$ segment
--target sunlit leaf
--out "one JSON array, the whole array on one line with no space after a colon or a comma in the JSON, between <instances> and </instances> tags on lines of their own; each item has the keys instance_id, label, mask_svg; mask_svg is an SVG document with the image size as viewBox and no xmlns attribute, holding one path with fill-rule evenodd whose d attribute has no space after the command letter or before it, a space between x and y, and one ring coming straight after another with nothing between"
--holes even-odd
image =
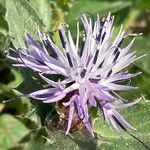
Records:
<instances>
[{"instance_id":1,"label":"sunlit leaf","mask_svg":"<svg viewBox=\"0 0 150 150\"><path fill-rule=\"evenodd\" d=\"M37 0L39 1L35 0L30 0L29 2L34 9L37 13L37 14L41 20L42 20L44 25L45 25L48 30L50 30L50 26L52 21L52 13L50 0Z\"/></svg>"},{"instance_id":2,"label":"sunlit leaf","mask_svg":"<svg viewBox=\"0 0 150 150\"><path fill-rule=\"evenodd\" d=\"M150 132L149 134L150 126L150 121L149 123L150 117L150 101L142 99L140 103L135 106L131 108L127 108L120 111L120 112L124 117L129 122L136 128L137 128L137 131L130 130L130 132L143 141L146 145L150 147ZM126 134L122 132L123 133L124 141L122 141L119 137L116 132L113 132L109 126L105 124L101 116L100 118L95 119L94 125L96 132L102 136L104 140L103 141L98 144L100 144L100 148L108 150L112 149L116 149L127 150L125 149L132 150L134 149L139 150L144 150L144 149L143 145L139 143L129 135Z\"/></svg>"},{"instance_id":3,"label":"sunlit leaf","mask_svg":"<svg viewBox=\"0 0 150 150\"><path fill-rule=\"evenodd\" d=\"M38 33L37 29L38 27L42 27L42 23L35 11L32 8L25 0L6 0L6 19L8 23L9 29L9 33L12 38L13 38L12 40L13 44L17 47L22 47L24 44L24 39L23 41L24 34L25 32L29 32L32 36L37 38L38 37Z\"/></svg>"},{"instance_id":4,"label":"sunlit leaf","mask_svg":"<svg viewBox=\"0 0 150 150\"><path fill-rule=\"evenodd\" d=\"M27 134L29 133L29 130L19 121L10 115L6 114L2 115L0 117L0 145L1 150L5 150L14 146Z\"/></svg>"}]
</instances>

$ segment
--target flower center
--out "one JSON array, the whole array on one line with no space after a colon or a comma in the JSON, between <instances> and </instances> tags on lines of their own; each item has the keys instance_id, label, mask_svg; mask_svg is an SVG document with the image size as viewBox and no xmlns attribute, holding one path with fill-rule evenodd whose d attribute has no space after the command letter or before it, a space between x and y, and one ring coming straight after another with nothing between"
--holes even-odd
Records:
<instances>
[{"instance_id":1,"label":"flower center","mask_svg":"<svg viewBox=\"0 0 150 150\"><path fill-rule=\"evenodd\" d=\"M70 73L70 75L75 81L76 82L80 84L86 83L85 82L86 68L82 66L78 66L78 67L73 68Z\"/></svg>"}]
</instances>

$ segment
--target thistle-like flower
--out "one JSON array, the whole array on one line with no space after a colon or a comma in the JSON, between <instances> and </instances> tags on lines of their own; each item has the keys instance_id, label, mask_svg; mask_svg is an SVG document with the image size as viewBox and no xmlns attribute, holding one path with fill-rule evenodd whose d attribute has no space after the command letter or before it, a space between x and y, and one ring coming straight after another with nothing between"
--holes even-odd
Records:
<instances>
[{"instance_id":1,"label":"thistle-like flower","mask_svg":"<svg viewBox=\"0 0 150 150\"><path fill-rule=\"evenodd\" d=\"M128 128L135 129L115 110L117 109L131 106L137 103L138 101L126 104L122 103L123 99L115 92L120 91L126 91L136 89L138 88L127 85L121 85L121 81L127 80L141 73L130 74L124 69L136 60L135 52L128 52L134 42L134 38L125 48L121 48L121 44L126 37L125 32L121 29L114 41L112 40L113 28L112 28L114 17L109 14L106 18L101 21L100 22L99 15L94 23L84 15L81 18L84 27L84 31L82 39L82 42L79 42L79 25L77 22L77 38L75 44L73 40L70 31L68 30L66 35L65 25L61 25L58 29L59 35L62 45L62 49L58 48L57 46L49 36L43 33L40 33L41 42L39 43L34 40L29 34L25 33L26 48L18 49L11 49L17 54L14 56L10 55L7 57L16 62L15 66L32 68L32 70L37 71L43 80L51 86L50 88L39 90L29 94L29 96L35 99L43 101L45 103L51 103L61 101L65 107L69 107L68 125L66 133L69 132L75 112L83 122L87 130L94 136L91 122L89 114L89 107L98 107L103 113L104 120L116 130L120 136L119 126L126 130ZM64 80L53 81L47 78L45 74L59 74L65 76ZM62 101L68 95L70 97L67 102Z\"/></svg>"}]
</instances>

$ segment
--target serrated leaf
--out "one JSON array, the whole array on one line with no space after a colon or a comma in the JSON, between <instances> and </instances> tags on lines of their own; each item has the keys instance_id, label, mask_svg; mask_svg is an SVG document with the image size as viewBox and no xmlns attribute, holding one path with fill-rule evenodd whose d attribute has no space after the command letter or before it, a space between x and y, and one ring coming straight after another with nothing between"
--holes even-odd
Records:
<instances>
[{"instance_id":1,"label":"serrated leaf","mask_svg":"<svg viewBox=\"0 0 150 150\"><path fill-rule=\"evenodd\" d=\"M121 110L120 111L120 112L125 119L129 122L136 128L137 128L137 131L130 130L130 132L143 141L146 145L150 147L150 132L149 134L150 126L150 121L149 123L150 118L149 113L150 115L150 101L146 100L140 100L143 102L141 102L135 106L131 107L133 108L128 108ZM123 132L124 141L123 141L118 137L117 133L113 132L112 131L110 127L105 124L101 116L100 119L96 119L94 123L95 123L94 125L96 132L100 134L104 139L103 142L100 143L100 147L103 149L109 150L112 149L116 149L127 150L125 149L132 150L134 149L139 150L144 150L144 146L138 142L130 136L124 133Z\"/></svg>"},{"instance_id":2,"label":"serrated leaf","mask_svg":"<svg viewBox=\"0 0 150 150\"><path fill-rule=\"evenodd\" d=\"M86 131L75 132L69 135L64 135L66 134L56 129L53 129L53 131L47 130L45 129L47 128L40 128L36 130L35 129L35 133L34 138L31 139L27 145L26 149L31 150L37 150L35 149L42 150L62 150L71 150L69 149L76 150L97 150L97 140L95 139Z\"/></svg>"},{"instance_id":3,"label":"serrated leaf","mask_svg":"<svg viewBox=\"0 0 150 150\"><path fill-rule=\"evenodd\" d=\"M27 134L29 133L29 130L19 121L10 115L6 114L4 114L0 116L0 136L1 134L0 139L0 146L1 150L5 150L14 146Z\"/></svg>"},{"instance_id":4,"label":"serrated leaf","mask_svg":"<svg viewBox=\"0 0 150 150\"><path fill-rule=\"evenodd\" d=\"M13 41L14 46L19 47L23 47L24 43L24 39L23 39L25 31L31 34L34 37L38 39L38 33L37 28L43 26L41 21L36 13L30 5L24 0L6 0L6 19L8 23L9 29L9 33L12 38L12 43Z\"/></svg>"},{"instance_id":5,"label":"serrated leaf","mask_svg":"<svg viewBox=\"0 0 150 150\"><path fill-rule=\"evenodd\" d=\"M82 131L74 133L73 133L70 135L65 135L65 133L60 133L62 132L55 130L57 131L49 132L50 136L51 143L52 143L51 145L53 146L53 150L61 149L64 150L69 150L71 149L76 150L80 150L87 149L85 150L97 149L97 142L89 133Z\"/></svg>"},{"instance_id":6,"label":"serrated leaf","mask_svg":"<svg viewBox=\"0 0 150 150\"><path fill-rule=\"evenodd\" d=\"M37 13L37 14L41 20L42 20L44 25L45 25L47 29L50 29L50 25L51 25L52 20L51 16L52 18L52 13L50 0L37 0L39 1L35 0L30 0L29 2L33 8Z\"/></svg>"},{"instance_id":7,"label":"serrated leaf","mask_svg":"<svg viewBox=\"0 0 150 150\"><path fill-rule=\"evenodd\" d=\"M76 150L89 150L94 149L92 150L97 150L97 142L92 136L87 133L83 132L77 132L70 135L65 135L65 133L63 133L57 130L53 131L49 131L49 137L44 136L44 135L39 137L35 142L35 140L31 141L30 142L30 147L27 149L32 150L34 150L38 148L38 150L50 150L48 149L57 150L71 150L69 149ZM44 142L45 141L47 142Z\"/></svg>"}]
</instances>

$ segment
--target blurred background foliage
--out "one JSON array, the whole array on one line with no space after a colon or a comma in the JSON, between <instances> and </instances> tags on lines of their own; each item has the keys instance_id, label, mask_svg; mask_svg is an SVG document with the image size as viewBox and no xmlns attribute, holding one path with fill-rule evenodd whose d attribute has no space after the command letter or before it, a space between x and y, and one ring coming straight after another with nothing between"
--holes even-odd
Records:
<instances>
[{"instance_id":1,"label":"blurred background foliage","mask_svg":"<svg viewBox=\"0 0 150 150\"><path fill-rule=\"evenodd\" d=\"M142 71L143 73L134 79L128 83L139 87L139 89L133 92L119 93L130 101L143 97L141 101L138 105L121 112L126 119L139 130L133 133L143 140L150 148L150 89L150 44L149 40L150 34L150 0L0 0L0 114L0 150L54 150L58 149L67 150L98 150L96 149L115 150L119 149L126 150L140 150L144 149L142 146L130 137L124 134L124 141L121 141L117 135L106 125L103 122L102 117L98 110L91 110L94 129L97 135L98 136L94 139L85 131L77 131L67 136L61 131L55 128L51 123L62 119L55 118L55 114L58 114L52 105L47 105L27 99L26 97L18 97L21 93L26 94L41 87L41 82L36 73L35 73L30 70L25 70L12 67L11 63L5 58L6 52L11 47L19 47L24 45L24 41L23 36L25 31L31 34L35 38L39 41L37 30L38 26L42 30L53 36L55 42L59 43L57 28L61 22L68 24L74 38L76 34L76 21L80 22L79 18L84 12L91 17L91 13L95 18L98 13L101 17L105 17L109 11L116 16L114 24L116 34L118 32L121 24L124 24L124 28L127 33L143 33L143 35L138 37L137 38L132 49L139 56L146 54L148 55L136 61L129 69L131 72ZM17 100L3 105L2 101L8 99L15 99ZM124 42L124 46L131 39L129 38ZM47 124L48 128L44 128Z\"/></svg>"}]
</instances>

